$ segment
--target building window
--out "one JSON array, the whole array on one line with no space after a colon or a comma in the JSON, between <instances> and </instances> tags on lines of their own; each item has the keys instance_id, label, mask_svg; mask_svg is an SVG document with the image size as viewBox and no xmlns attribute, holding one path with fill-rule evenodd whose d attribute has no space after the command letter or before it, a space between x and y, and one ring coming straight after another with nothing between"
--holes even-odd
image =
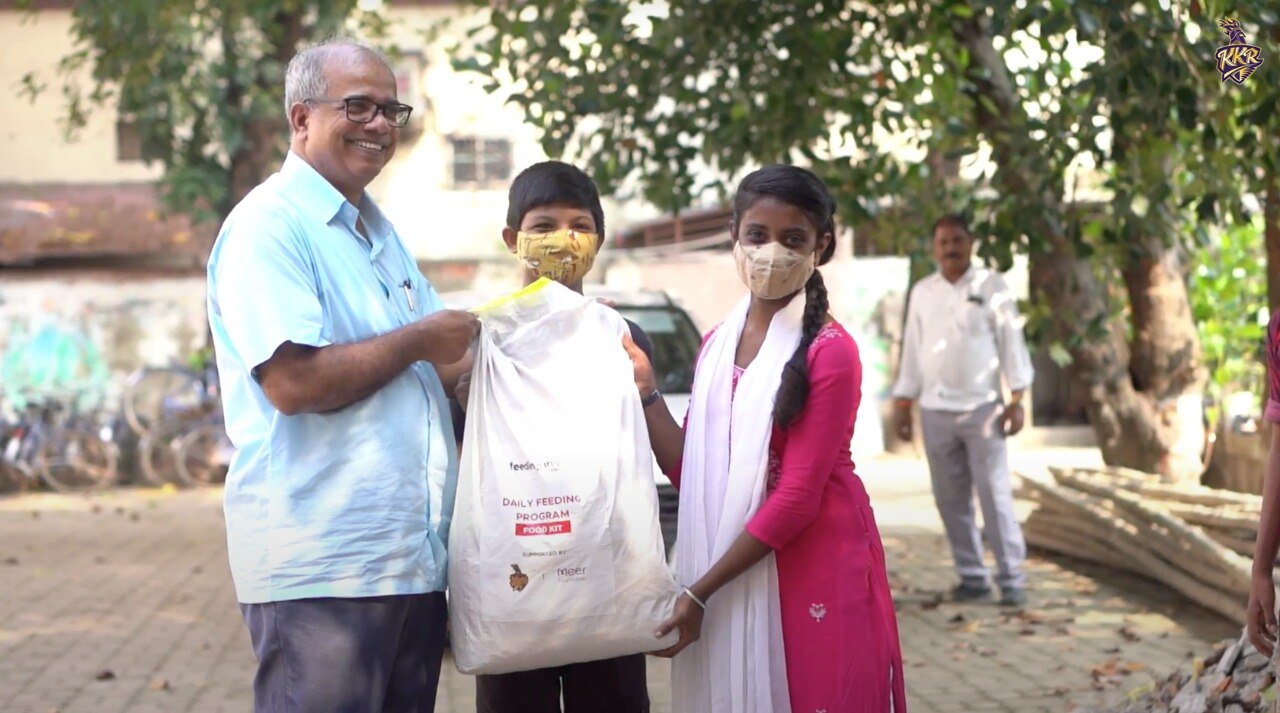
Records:
<instances>
[{"instance_id":1,"label":"building window","mask_svg":"<svg viewBox=\"0 0 1280 713\"><path fill-rule=\"evenodd\" d=\"M510 141L503 139L482 139L469 137L451 139L453 154L452 164L453 182L455 186L470 187L485 187L503 184L510 179L512 171L512 154Z\"/></svg>"},{"instance_id":2,"label":"building window","mask_svg":"<svg viewBox=\"0 0 1280 713\"><path fill-rule=\"evenodd\" d=\"M142 140L136 124L130 119L119 119L116 124L117 162L142 161Z\"/></svg>"}]
</instances>

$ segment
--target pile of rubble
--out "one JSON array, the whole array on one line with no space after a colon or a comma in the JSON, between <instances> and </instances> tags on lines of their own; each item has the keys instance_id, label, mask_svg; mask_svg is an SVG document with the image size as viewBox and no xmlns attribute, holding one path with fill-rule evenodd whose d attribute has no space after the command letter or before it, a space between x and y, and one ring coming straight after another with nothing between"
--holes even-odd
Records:
<instances>
[{"instance_id":1,"label":"pile of rubble","mask_svg":"<svg viewBox=\"0 0 1280 713\"><path fill-rule=\"evenodd\" d=\"M1204 659L1196 659L1182 667L1162 681L1150 683L1130 693L1126 701L1114 707L1106 709L1106 713L1275 713L1279 710L1273 663L1253 648L1243 636L1237 640L1225 640L1217 645L1212 655Z\"/></svg>"}]
</instances>

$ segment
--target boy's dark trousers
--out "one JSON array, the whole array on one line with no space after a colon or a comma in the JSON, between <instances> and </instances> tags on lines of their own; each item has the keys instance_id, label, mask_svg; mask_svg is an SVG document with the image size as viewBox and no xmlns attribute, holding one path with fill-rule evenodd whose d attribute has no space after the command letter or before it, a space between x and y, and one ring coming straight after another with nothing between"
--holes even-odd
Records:
<instances>
[{"instance_id":1,"label":"boy's dark trousers","mask_svg":"<svg viewBox=\"0 0 1280 713\"><path fill-rule=\"evenodd\" d=\"M647 689L645 654L637 654L617 658L514 673L477 676L477 713L562 713L624 713L649 713L650 705ZM562 692L564 704L561 709Z\"/></svg>"}]
</instances>

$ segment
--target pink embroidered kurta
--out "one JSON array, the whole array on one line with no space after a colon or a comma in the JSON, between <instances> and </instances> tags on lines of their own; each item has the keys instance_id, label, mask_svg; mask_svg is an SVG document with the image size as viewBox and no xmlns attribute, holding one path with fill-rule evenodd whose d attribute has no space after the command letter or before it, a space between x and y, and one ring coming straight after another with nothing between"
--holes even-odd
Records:
<instances>
[{"instance_id":1,"label":"pink embroidered kurta","mask_svg":"<svg viewBox=\"0 0 1280 713\"><path fill-rule=\"evenodd\" d=\"M768 479L766 500L747 525L747 531L775 550L780 592L784 652L793 713L905 713L906 703L896 617L888 584L883 548L866 490L854 471L850 448L861 385L861 365L855 340L834 321L822 329L808 351L810 390L804 410L787 431L774 426L769 447ZM678 489L680 473L667 473ZM742 370L734 369L734 389Z\"/></svg>"}]
</instances>

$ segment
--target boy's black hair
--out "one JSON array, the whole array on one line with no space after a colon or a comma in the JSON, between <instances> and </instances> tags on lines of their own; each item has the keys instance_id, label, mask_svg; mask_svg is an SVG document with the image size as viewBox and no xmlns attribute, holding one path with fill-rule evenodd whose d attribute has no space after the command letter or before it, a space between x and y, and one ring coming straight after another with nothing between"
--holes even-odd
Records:
<instances>
[{"instance_id":1,"label":"boy's black hair","mask_svg":"<svg viewBox=\"0 0 1280 713\"><path fill-rule=\"evenodd\" d=\"M941 216L934 222L930 232L931 238L940 227L947 226L953 227L963 231L967 235L972 235L965 219L961 214L956 213L952 213Z\"/></svg>"},{"instance_id":2,"label":"boy's black hair","mask_svg":"<svg viewBox=\"0 0 1280 713\"><path fill-rule=\"evenodd\" d=\"M601 236L602 242L605 234L604 216L598 189L594 182L585 172L567 163L552 160L531 165L516 176L510 187L507 220L507 226L518 231L525 215L535 208L555 204L561 204L587 210L593 217L597 235Z\"/></svg>"},{"instance_id":3,"label":"boy's black hair","mask_svg":"<svg viewBox=\"0 0 1280 713\"><path fill-rule=\"evenodd\" d=\"M815 229L819 239L825 234L831 234L831 240L817 258L817 265L823 265L832 259L836 248L835 216L837 205L824 182L810 170L790 165L770 165L757 170L745 177L738 187L733 206L734 235L743 216L760 198L771 197L802 210ZM808 351L819 331L824 325L829 306L828 294L821 273L815 269L804 287L805 306L801 342L785 366L774 406L774 420L781 428L786 429L798 418L806 403L809 392L807 357Z\"/></svg>"}]
</instances>

